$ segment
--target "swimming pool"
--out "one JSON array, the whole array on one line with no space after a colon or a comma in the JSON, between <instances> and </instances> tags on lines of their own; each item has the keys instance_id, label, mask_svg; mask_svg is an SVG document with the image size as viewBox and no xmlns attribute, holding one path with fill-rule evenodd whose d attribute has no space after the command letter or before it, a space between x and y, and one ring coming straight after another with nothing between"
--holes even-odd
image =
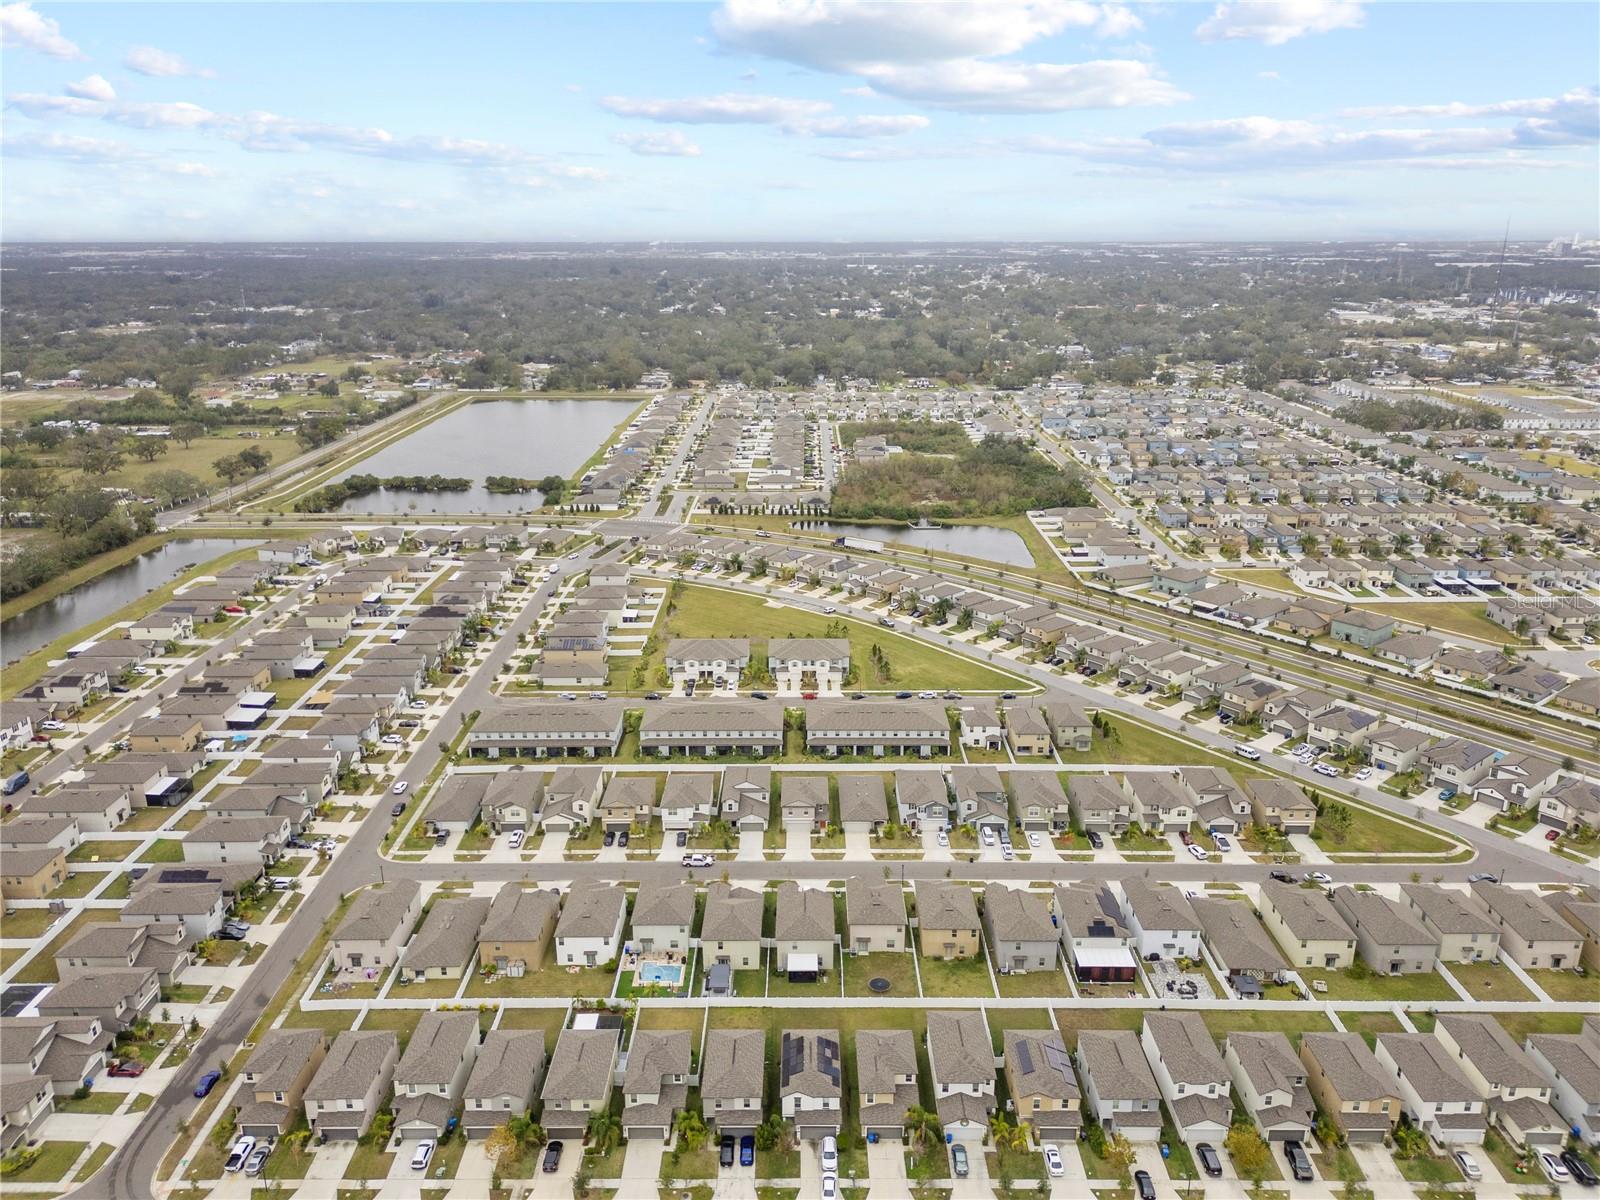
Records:
<instances>
[{"instance_id":1,"label":"swimming pool","mask_svg":"<svg viewBox=\"0 0 1600 1200\"><path fill-rule=\"evenodd\" d=\"M645 984L669 986L675 988L682 984L684 969L683 964L669 964L653 962L648 962L641 965L637 973L638 981Z\"/></svg>"}]
</instances>

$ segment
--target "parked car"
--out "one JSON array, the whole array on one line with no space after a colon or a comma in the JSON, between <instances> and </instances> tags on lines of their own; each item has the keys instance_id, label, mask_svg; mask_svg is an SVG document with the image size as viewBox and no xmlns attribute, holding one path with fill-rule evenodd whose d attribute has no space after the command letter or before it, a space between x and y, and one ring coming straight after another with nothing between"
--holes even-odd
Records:
<instances>
[{"instance_id":1,"label":"parked car","mask_svg":"<svg viewBox=\"0 0 1600 1200\"><path fill-rule=\"evenodd\" d=\"M426 1169L434 1153L435 1143L434 1139L424 1139L418 1143L413 1153L410 1164L412 1170L419 1171Z\"/></svg>"},{"instance_id":2,"label":"parked car","mask_svg":"<svg viewBox=\"0 0 1600 1200\"><path fill-rule=\"evenodd\" d=\"M399 818L404 812L406 808L406 804L403 800L391 805L391 818Z\"/></svg>"},{"instance_id":3,"label":"parked car","mask_svg":"<svg viewBox=\"0 0 1600 1200\"><path fill-rule=\"evenodd\" d=\"M616 837L615 833L611 831L607 831L603 836L603 847L612 847L615 843Z\"/></svg>"},{"instance_id":4,"label":"parked car","mask_svg":"<svg viewBox=\"0 0 1600 1200\"><path fill-rule=\"evenodd\" d=\"M820 1197L824 1200L836 1200L838 1193L837 1175L827 1174L821 1177Z\"/></svg>"},{"instance_id":5,"label":"parked car","mask_svg":"<svg viewBox=\"0 0 1600 1200\"><path fill-rule=\"evenodd\" d=\"M1097 850L1102 849L1104 845L1104 840L1100 833L1093 831L1088 831L1086 836L1091 848Z\"/></svg>"},{"instance_id":6,"label":"parked car","mask_svg":"<svg viewBox=\"0 0 1600 1200\"><path fill-rule=\"evenodd\" d=\"M1275 869L1269 872L1269 877L1274 880L1285 883L1297 883L1299 878L1292 873L1287 871Z\"/></svg>"},{"instance_id":7,"label":"parked car","mask_svg":"<svg viewBox=\"0 0 1600 1200\"><path fill-rule=\"evenodd\" d=\"M126 1078L136 1078L142 1075L146 1069L144 1063L137 1059L127 1059L115 1063L109 1068L108 1073L111 1077Z\"/></svg>"},{"instance_id":8,"label":"parked car","mask_svg":"<svg viewBox=\"0 0 1600 1200\"><path fill-rule=\"evenodd\" d=\"M271 1147L259 1144L246 1161L243 1170L245 1175L252 1177L260 1176L271 1153Z\"/></svg>"},{"instance_id":9,"label":"parked car","mask_svg":"<svg viewBox=\"0 0 1600 1200\"><path fill-rule=\"evenodd\" d=\"M1231 849L1231 842L1224 834L1213 834L1213 840L1215 845L1218 850L1225 853Z\"/></svg>"},{"instance_id":10,"label":"parked car","mask_svg":"<svg viewBox=\"0 0 1600 1200\"><path fill-rule=\"evenodd\" d=\"M630 840L630 832L625 830L617 833L616 845L619 847L627 847Z\"/></svg>"},{"instance_id":11,"label":"parked car","mask_svg":"<svg viewBox=\"0 0 1600 1200\"><path fill-rule=\"evenodd\" d=\"M196 1098L203 1098L207 1096L222 1076L220 1071L214 1069L205 1073L196 1084L193 1094Z\"/></svg>"},{"instance_id":12,"label":"parked car","mask_svg":"<svg viewBox=\"0 0 1600 1200\"><path fill-rule=\"evenodd\" d=\"M558 1169L564 1146L563 1142L559 1140L554 1140L547 1143L541 1165L542 1173L555 1173Z\"/></svg>"},{"instance_id":13,"label":"parked car","mask_svg":"<svg viewBox=\"0 0 1600 1200\"><path fill-rule=\"evenodd\" d=\"M731 1135L723 1135L720 1140L719 1151L719 1162L722 1168L727 1168L733 1166L735 1159L735 1138Z\"/></svg>"},{"instance_id":14,"label":"parked car","mask_svg":"<svg viewBox=\"0 0 1600 1200\"><path fill-rule=\"evenodd\" d=\"M1064 1162L1058 1149L1053 1145L1045 1145L1044 1150L1044 1157L1048 1173L1052 1177L1061 1177L1064 1173Z\"/></svg>"},{"instance_id":15,"label":"parked car","mask_svg":"<svg viewBox=\"0 0 1600 1200\"><path fill-rule=\"evenodd\" d=\"M952 1169L956 1178L967 1178L969 1173L969 1162L965 1147L959 1143L954 1143L951 1149Z\"/></svg>"},{"instance_id":16,"label":"parked car","mask_svg":"<svg viewBox=\"0 0 1600 1200\"><path fill-rule=\"evenodd\" d=\"M743 1167L749 1167L754 1165L755 1141L753 1135L742 1135L739 1141L739 1164Z\"/></svg>"},{"instance_id":17,"label":"parked car","mask_svg":"<svg viewBox=\"0 0 1600 1200\"><path fill-rule=\"evenodd\" d=\"M409 787L409 783L403 780L395 783L391 790L392 794L397 795L402 795L406 793Z\"/></svg>"},{"instance_id":18,"label":"parked car","mask_svg":"<svg viewBox=\"0 0 1600 1200\"><path fill-rule=\"evenodd\" d=\"M1027 841L1030 848L1035 849L1039 848L1043 842L1040 834L1036 832L1029 832L1027 835Z\"/></svg>"},{"instance_id":19,"label":"parked car","mask_svg":"<svg viewBox=\"0 0 1600 1200\"><path fill-rule=\"evenodd\" d=\"M1483 1177L1482 1170L1472 1155L1464 1150L1454 1152L1453 1157L1463 1176L1470 1181L1480 1181Z\"/></svg>"},{"instance_id":20,"label":"parked car","mask_svg":"<svg viewBox=\"0 0 1600 1200\"><path fill-rule=\"evenodd\" d=\"M508 848L515 850L520 848L523 844L525 835L523 830L513 830L508 837Z\"/></svg>"},{"instance_id":21,"label":"parked car","mask_svg":"<svg viewBox=\"0 0 1600 1200\"><path fill-rule=\"evenodd\" d=\"M821 1170L825 1173L836 1173L838 1168L838 1157L837 1142L835 1137L828 1135L823 1138L820 1147L820 1160Z\"/></svg>"},{"instance_id":22,"label":"parked car","mask_svg":"<svg viewBox=\"0 0 1600 1200\"><path fill-rule=\"evenodd\" d=\"M1373 773L1371 767L1361 767L1355 774L1356 780L1365 780L1370 778Z\"/></svg>"},{"instance_id":23,"label":"parked car","mask_svg":"<svg viewBox=\"0 0 1600 1200\"><path fill-rule=\"evenodd\" d=\"M1552 828L1546 831L1545 836L1545 840L1552 842L1558 841L1561 834L1559 829Z\"/></svg>"},{"instance_id":24,"label":"parked car","mask_svg":"<svg viewBox=\"0 0 1600 1200\"><path fill-rule=\"evenodd\" d=\"M1325 763L1318 762L1313 768L1314 772L1327 777L1338 777L1340 773L1337 769Z\"/></svg>"},{"instance_id":25,"label":"parked car","mask_svg":"<svg viewBox=\"0 0 1600 1200\"><path fill-rule=\"evenodd\" d=\"M1468 876L1468 883L1489 882L1498 882L1499 876L1493 872L1477 872Z\"/></svg>"},{"instance_id":26,"label":"parked car","mask_svg":"<svg viewBox=\"0 0 1600 1200\"><path fill-rule=\"evenodd\" d=\"M1311 1182L1314 1178L1311 1163L1300 1142L1295 1139L1284 1142L1284 1156L1290 1167L1293 1178L1299 1182Z\"/></svg>"},{"instance_id":27,"label":"parked car","mask_svg":"<svg viewBox=\"0 0 1600 1200\"><path fill-rule=\"evenodd\" d=\"M1571 1173L1563 1161L1554 1154L1547 1151L1542 1151L1536 1156L1541 1171L1550 1182L1558 1185L1570 1182L1572 1178Z\"/></svg>"},{"instance_id":28,"label":"parked car","mask_svg":"<svg viewBox=\"0 0 1600 1200\"><path fill-rule=\"evenodd\" d=\"M1560 1156L1560 1160L1568 1169L1573 1178L1581 1185L1587 1187L1600 1186L1600 1176L1586 1161L1571 1150L1566 1150Z\"/></svg>"},{"instance_id":29,"label":"parked car","mask_svg":"<svg viewBox=\"0 0 1600 1200\"><path fill-rule=\"evenodd\" d=\"M235 1173L242 1169L256 1147L256 1139L252 1136L246 1135L239 1138L235 1143L224 1165L224 1170L229 1173Z\"/></svg>"},{"instance_id":30,"label":"parked car","mask_svg":"<svg viewBox=\"0 0 1600 1200\"><path fill-rule=\"evenodd\" d=\"M936 842L939 847L949 847L949 838L946 830L940 828L936 835Z\"/></svg>"},{"instance_id":31,"label":"parked car","mask_svg":"<svg viewBox=\"0 0 1600 1200\"><path fill-rule=\"evenodd\" d=\"M1321 871L1313 871L1307 874L1306 878L1311 881L1326 886L1332 885L1333 881L1331 876L1325 872Z\"/></svg>"},{"instance_id":32,"label":"parked car","mask_svg":"<svg viewBox=\"0 0 1600 1200\"><path fill-rule=\"evenodd\" d=\"M1151 1176L1147 1171L1137 1170L1133 1176L1136 1192L1140 1200L1156 1200L1156 1193Z\"/></svg>"},{"instance_id":33,"label":"parked car","mask_svg":"<svg viewBox=\"0 0 1600 1200\"><path fill-rule=\"evenodd\" d=\"M1208 1143L1199 1143L1196 1147L1196 1156L1199 1160L1203 1171L1210 1177L1221 1177L1223 1173L1222 1164L1214 1148Z\"/></svg>"}]
</instances>

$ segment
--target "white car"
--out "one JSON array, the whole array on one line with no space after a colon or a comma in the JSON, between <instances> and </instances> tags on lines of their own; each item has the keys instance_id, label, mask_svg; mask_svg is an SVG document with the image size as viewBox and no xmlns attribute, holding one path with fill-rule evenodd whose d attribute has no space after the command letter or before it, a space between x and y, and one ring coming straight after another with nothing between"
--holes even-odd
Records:
<instances>
[{"instance_id":1,"label":"white car","mask_svg":"<svg viewBox=\"0 0 1600 1200\"><path fill-rule=\"evenodd\" d=\"M984 827L981 833L982 845L991 847L995 845L997 840L994 830L990 827Z\"/></svg>"},{"instance_id":2,"label":"white car","mask_svg":"<svg viewBox=\"0 0 1600 1200\"><path fill-rule=\"evenodd\" d=\"M1547 1152L1539 1152L1538 1161L1541 1170L1549 1181L1557 1185L1571 1182L1571 1173L1567 1168L1554 1154Z\"/></svg>"},{"instance_id":3,"label":"white car","mask_svg":"<svg viewBox=\"0 0 1600 1200\"><path fill-rule=\"evenodd\" d=\"M1208 857L1207 851L1201 846L1192 842L1187 848L1193 857L1199 861L1206 861Z\"/></svg>"},{"instance_id":4,"label":"white car","mask_svg":"<svg viewBox=\"0 0 1600 1200\"><path fill-rule=\"evenodd\" d=\"M1259 760L1261 757L1260 751L1248 746L1238 746L1235 750L1236 755L1247 760Z\"/></svg>"},{"instance_id":5,"label":"white car","mask_svg":"<svg viewBox=\"0 0 1600 1200\"><path fill-rule=\"evenodd\" d=\"M1483 1175L1480 1167L1472 1156L1465 1151L1456 1151L1453 1156L1459 1169L1465 1178L1470 1181L1482 1181Z\"/></svg>"},{"instance_id":6,"label":"white car","mask_svg":"<svg viewBox=\"0 0 1600 1200\"><path fill-rule=\"evenodd\" d=\"M1333 880L1331 876L1325 872L1321 871L1313 871L1307 874L1306 878L1311 881L1325 886L1333 884Z\"/></svg>"},{"instance_id":7,"label":"white car","mask_svg":"<svg viewBox=\"0 0 1600 1200\"><path fill-rule=\"evenodd\" d=\"M839 610L834 606L830 605L824 607L822 611L826 614L834 614Z\"/></svg>"},{"instance_id":8,"label":"white car","mask_svg":"<svg viewBox=\"0 0 1600 1200\"><path fill-rule=\"evenodd\" d=\"M1058 1149L1053 1145L1046 1145L1044 1149L1044 1157L1048 1172L1051 1177L1061 1177L1064 1173L1064 1162Z\"/></svg>"},{"instance_id":9,"label":"white car","mask_svg":"<svg viewBox=\"0 0 1600 1200\"><path fill-rule=\"evenodd\" d=\"M393 795L402 795L406 793L409 787L409 782L401 780L395 783L391 790Z\"/></svg>"},{"instance_id":10,"label":"white car","mask_svg":"<svg viewBox=\"0 0 1600 1200\"><path fill-rule=\"evenodd\" d=\"M383 736L381 740L383 744L400 746L404 744L404 738L397 734L389 734Z\"/></svg>"},{"instance_id":11,"label":"white car","mask_svg":"<svg viewBox=\"0 0 1600 1200\"><path fill-rule=\"evenodd\" d=\"M418 699L411 702L409 706L413 711L424 711L429 707L426 701Z\"/></svg>"},{"instance_id":12,"label":"white car","mask_svg":"<svg viewBox=\"0 0 1600 1200\"><path fill-rule=\"evenodd\" d=\"M1364 780L1368 779L1372 776L1373 772L1371 767L1361 767L1355 774L1356 780Z\"/></svg>"},{"instance_id":13,"label":"white car","mask_svg":"<svg viewBox=\"0 0 1600 1200\"><path fill-rule=\"evenodd\" d=\"M940 829L937 833L936 843L941 847L949 847L949 838L946 830Z\"/></svg>"},{"instance_id":14,"label":"white car","mask_svg":"<svg viewBox=\"0 0 1600 1200\"><path fill-rule=\"evenodd\" d=\"M1336 768L1324 763L1317 763L1313 768L1314 772L1327 777L1338 777L1339 772Z\"/></svg>"},{"instance_id":15,"label":"white car","mask_svg":"<svg viewBox=\"0 0 1600 1200\"><path fill-rule=\"evenodd\" d=\"M937 698L937 693L930 691L922 691L919 695L920 699L928 700Z\"/></svg>"},{"instance_id":16,"label":"white car","mask_svg":"<svg viewBox=\"0 0 1600 1200\"><path fill-rule=\"evenodd\" d=\"M224 1170L230 1173L238 1172L245 1164L256 1147L256 1137L246 1135L241 1137L235 1142L225 1163Z\"/></svg>"},{"instance_id":17,"label":"white car","mask_svg":"<svg viewBox=\"0 0 1600 1200\"><path fill-rule=\"evenodd\" d=\"M1041 835L1036 832L1029 832L1027 835L1028 846L1033 849L1039 848L1042 843Z\"/></svg>"},{"instance_id":18,"label":"white car","mask_svg":"<svg viewBox=\"0 0 1600 1200\"><path fill-rule=\"evenodd\" d=\"M66 727L63 722L55 720L46 720L39 723L39 728L45 731L54 732L63 731Z\"/></svg>"},{"instance_id":19,"label":"white car","mask_svg":"<svg viewBox=\"0 0 1600 1200\"><path fill-rule=\"evenodd\" d=\"M1221 834L1214 834L1213 837L1214 844L1219 851L1226 852L1231 849L1231 843L1227 837Z\"/></svg>"},{"instance_id":20,"label":"white car","mask_svg":"<svg viewBox=\"0 0 1600 1200\"><path fill-rule=\"evenodd\" d=\"M411 1169L418 1171L425 1170L431 1160L435 1147L434 1139L424 1139L416 1146L411 1159Z\"/></svg>"},{"instance_id":21,"label":"white car","mask_svg":"<svg viewBox=\"0 0 1600 1200\"><path fill-rule=\"evenodd\" d=\"M520 848L523 843L525 833L521 830L513 830L509 836L508 841L508 847L514 850Z\"/></svg>"},{"instance_id":22,"label":"white car","mask_svg":"<svg viewBox=\"0 0 1600 1200\"><path fill-rule=\"evenodd\" d=\"M836 1139L832 1136L825 1136L822 1141L820 1151L820 1163L823 1174L836 1173L838 1165L837 1146Z\"/></svg>"},{"instance_id":23,"label":"white car","mask_svg":"<svg viewBox=\"0 0 1600 1200\"><path fill-rule=\"evenodd\" d=\"M837 1177L833 1174L826 1174L821 1177L820 1197L824 1200L835 1200L838 1194L837 1185Z\"/></svg>"},{"instance_id":24,"label":"white car","mask_svg":"<svg viewBox=\"0 0 1600 1200\"><path fill-rule=\"evenodd\" d=\"M1002 847L1002 856L1003 860L1009 862L1014 860L1015 854L1012 846L1008 843Z\"/></svg>"}]
</instances>

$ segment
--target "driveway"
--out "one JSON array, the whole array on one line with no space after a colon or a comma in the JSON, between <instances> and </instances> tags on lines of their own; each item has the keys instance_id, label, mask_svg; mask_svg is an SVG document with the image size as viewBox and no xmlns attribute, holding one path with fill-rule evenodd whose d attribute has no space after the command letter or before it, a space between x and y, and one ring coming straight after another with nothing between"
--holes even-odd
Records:
<instances>
[{"instance_id":1,"label":"driveway","mask_svg":"<svg viewBox=\"0 0 1600 1200\"><path fill-rule=\"evenodd\" d=\"M306 1181L342 1181L347 1167L357 1148L356 1143L352 1142L331 1142L318 1148L307 1168ZM316 1192L316 1188L310 1188L309 1192Z\"/></svg>"},{"instance_id":2,"label":"driveway","mask_svg":"<svg viewBox=\"0 0 1600 1200\"><path fill-rule=\"evenodd\" d=\"M910 1200L911 1193L905 1170L904 1144L897 1140L881 1140L866 1146L868 1171L871 1181L870 1194L874 1200Z\"/></svg>"},{"instance_id":3,"label":"driveway","mask_svg":"<svg viewBox=\"0 0 1600 1200\"><path fill-rule=\"evenodd\" d=\"M1160 1152L1159 1144L1154 1142L1133 1142L1136 1154L1135 1170L1141 1169L1148 1172L1154 1185L1159 1200L1171 1200L1181 1194L1169 1177L1165 1161Z\"/></svg>"},{"instance_id":4,"label":"driveway","mask_svg":"<svg viewBox=\"0 0 1600 1200\"><path fill-rule=\"evenodd\" d=\"M992 1200L994 1193L988 1170L984 1147L979 1143L973 1142L966 1145L970 1172L966 1179L952 1178L951 1200Z\"/></svg>"},{"instance_id":5,"label":"driveway","mask_svg":"<svg viewBox=\"0 0 1600 1200\"><path fill-rule=\"evenodd\" d=\"M1063 1161L1063 1175L1058 1177L1047 1177L1050 1194L1078 1200L1089 1192L1086 1186L1087 1175L1077 1146L1071 1141L1058 1141L1053 1143Z\"/></svg>"},{"instance_id":6,"label":"driveway","mask_svg":"<svg viewBox=\"0 0 1600 1200\"><path fill-rule=\"evenodd\" d=\"M570 835L567 831L550 831L545 834L543 842L535 853L534 862L564 862L564 851Z\"/></svg>"},{"instance_id":7,"label":"driveway","mask_svg":"<svg viewBox=\"0 0 1600 1200\"><path fill-rule=\"evenodd\" d=\"M811 824L803 821L784 821L785 847L782 861L812 861L811 840Z\"/></svg>"},{"instance_id":8,"label":"driveway","mask_svg":"<svg viewBox=\"0 0 1600 1200\"><path fill-rule=\"evenodd\" d=\"M570 1200L573 1194L572 1181L582 1160L581 1146L578 1140L565 1142L564 1151L555 1173L545 1174L542 1169L542 1154L541 1165L523 1195L541 1200Z\"/></svg>"},{"instance_id":9,"label":"driveway","mask_svg":"<svg viewBox=\"0 0 1600 1200\"><path fill-rule=\"evenodd\" d=\"M871 860L871 837L869 833L863 830L851 831L847 830L844 835L845 843L845 859Z\"/></svg>"},{"instance_id":10,"label":"driveway","mask_svg":"<svg viewBox=\"0 0 1600 1200\"><path fill-rule=\"evenodd\" d=\"M666 1142L660 1139L639 1137L627 1141L621 1173L622 1185L618 1195L651 1195L656 1191Z\"/></svg>"},{"instance_id":11,"label":"driveway","mask_svg":"<svg viewBox=\"0 0 1600 1200\"><path fill-rule=\"evenodd\" d=\"M736 856L736 861L764 861L764 832L759 830L741 829L739 833L738 850Z\"/></svg>"},{"instance_id":12,"label":"driveway","mask_svg":"<svg viewBox=\"0 0 1600 1200\"><path fill-rule=\"evenodd\" d=\"M1328 856L1308 834L1289 834L1288 838L1289 844L1301 857L1301 863L1308 864L1324 865L1331 861Z\"/></svg>"},{"instance_id":13,"label":"driveway","mask_svg":"<svg viewBox=\"0 0 1600 1200\"><path fill-rule=\"evenodd\" d=\"M922 827L921 834L925 861L953 862L953 854L949 846L939 846L938 841L938 831L928 827Z\"/></svg>"}]
</instances>

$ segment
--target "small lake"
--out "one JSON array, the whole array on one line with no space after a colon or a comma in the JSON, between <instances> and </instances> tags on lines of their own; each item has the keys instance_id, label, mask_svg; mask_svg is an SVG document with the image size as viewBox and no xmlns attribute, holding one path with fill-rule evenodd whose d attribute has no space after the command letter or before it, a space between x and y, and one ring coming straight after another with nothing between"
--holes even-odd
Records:
<instances>
[{"instance_id":1,"label":"small lake","mask_svg":"<svg viewBox=\"0 0 1600 1200\"><path fill-rule=\"evenodd\" d=\"M473 487L461 492L381 491L346 501L337 512L379 514L507 514L531 511L543 505L543 495L536 491L517 494L491 494L482 486L485 476L500 475L537 479L553 474L571 477L642 401L638 399L496 400L471 403L421 428L335 477L336 482L356 473L385 477L435 474L472 479Z\"/></svg>"},{"instance_id":2,"label":"small lake","mask_svg":"<svg viewBox=\"0 0 1600 1200\"><path fill-rule=\"evenodd\" d=\"M7 662L14 661L90 623L100 620L158 587L170 582L177 574L256 541L252 539L209 538L181 539L173 540L58 597L0 623L0 650Z\"/></svg>"},{"instance_id":3,"label":"small lake","mask_svg":"<svg viewBox=\"0 0 1600 1200\"><path fill-rule=\"evenodd\" d=\"M849 536L894 543L899 546L938 551L1023 567L1033 567L1034 560L1021 536L1011 530L979 525L954 525L919 530L902 524L862 524L813 521L795 523L795 528L809 532L820 532L835 536Z\"/></svg>"}]
</instances>

